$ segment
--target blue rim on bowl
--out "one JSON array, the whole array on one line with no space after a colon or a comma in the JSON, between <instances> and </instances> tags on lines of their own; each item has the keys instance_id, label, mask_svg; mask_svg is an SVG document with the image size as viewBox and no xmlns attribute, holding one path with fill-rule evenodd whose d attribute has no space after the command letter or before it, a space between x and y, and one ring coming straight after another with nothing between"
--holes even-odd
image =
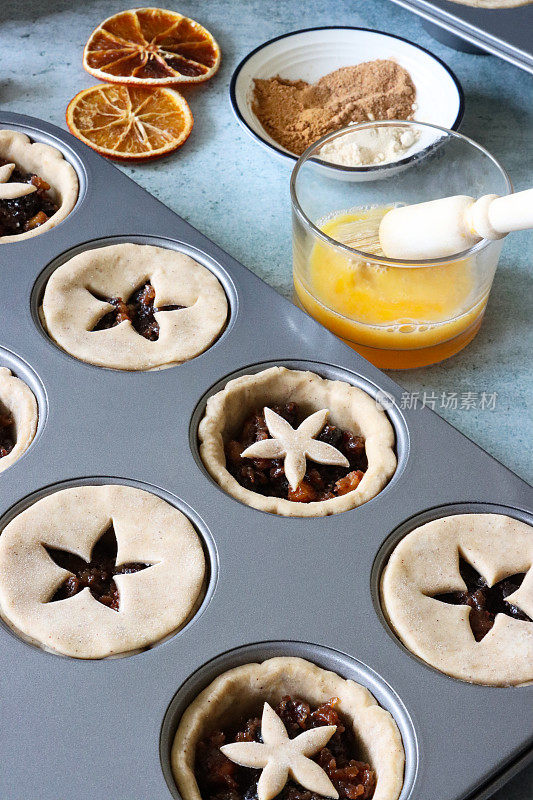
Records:
<instances>
[{"instance_id":1,"label":"blue rim on bowl","mask_svg":"<svg viewBox=\"0 0 533 800\"><path fill-rule=\"evenodd\" d=\"M355 26L334 25L332 26L320 26L296 30L273 38L258 46L244 57L237 66L232 75L229 88L231 105L236 118L245 131L264 147L273 151L279 156L296 162L299 156L288 151L265 138L251 127L241 111L237 97L236 85L240 74L249 60L262 50L278 41L298 35L318 31L345 30L376 34L402 42L429 57L440 65L449 76L457 91L458 103L458 110L454 121L447 127L451 130L458 130L464 114L465 106L464 92L458 78L445 62L425 48L405 38L383 31Z\"/></svg>"}]
</instances>

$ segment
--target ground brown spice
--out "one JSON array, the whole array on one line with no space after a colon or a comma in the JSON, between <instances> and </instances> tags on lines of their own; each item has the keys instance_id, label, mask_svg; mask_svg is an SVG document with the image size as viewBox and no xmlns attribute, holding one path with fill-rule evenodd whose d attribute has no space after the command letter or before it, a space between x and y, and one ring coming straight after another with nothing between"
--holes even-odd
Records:
<instances>
[{"instance_id":1,"label":"ground brown spice","mask_svg":"<svg viewBox=\"0 0 533 800\"><path fill-rule=\"evenodd\" d=\"M267 79L255 79L252 108L262 125L272 138L288 150L299 155L311 144L325 134L349 124L371 120L412 118L416 95L416 90L408 71L392 60L375 60L354 66L344 67L324 76L315 84L309 84L303 80L291 81L277 76Z\"/></svg>"}]
</instances>

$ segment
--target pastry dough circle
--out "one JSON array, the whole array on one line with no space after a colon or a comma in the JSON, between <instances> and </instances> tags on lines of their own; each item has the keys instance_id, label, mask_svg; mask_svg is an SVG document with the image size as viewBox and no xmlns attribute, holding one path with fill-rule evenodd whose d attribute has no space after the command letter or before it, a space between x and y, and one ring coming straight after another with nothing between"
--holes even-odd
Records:
<instances>
[{"instance_id":1,"label":"pastry dough circle","mask_svg":"<svg viewBox=\"0 0 533 800\"><path fill-rule=\"evenodd\" d=\"M208 348L220 334L226 321L228 306L225 293L219 281L209 270L186 255L172 249L131 243L123 243L84 251L57 268L50 277L46 286L42 307L42 320L51 338L63 349L80 360L104 367L127 370L146 370L169 366L192 359ZM155 314L161 330L157 341L149 341L136 332L129 320L109 329L97 331L92 330L102 316L114 308L109 303L95 298L89 289L100 296L126 299L149 279L156 292L156 305L183 305L187 308Z\"/></svg>"},{"instance_id":2,"label":"pastry dough circle","mask_svg":"<svg viewBox=\"0 0 533 800\"><path fill-rule=\"evenodd\" d=\"M59 207L57 211L42 225L28 231L18 234L0 236L0 243L5 243L19 241L42 233L57 225L66 218L75 206L78 196L79 188L77 175L75 170L58 149L40 142L33 142L24 134L9 130L0 130L0 158L13 163L24 171L36 174L50 184L49 194Z\"/></svg>"},{"instance_id":3,"label":"pastry dough circle","mask_svg":"<svg viewBox=\"0 0 533 800\"><path fill-rule=\"evenodd\" d=\"M34 394L24 382L13 375L8 368L2 367L0 371L0 405L5 407L13 417L16 437L15 445L9 454L0 459L0 473L12 465L29 447L35 436L38 420L38 405Z\"/></svg>"},{"instance_id":4,"label":"pastry dough circle","mask_svg":"<svg viewBox=\"0 0 533 800\"><path fill-rule=\"evenodd\" d=\"M354 681L345 679L304 659L293 657L276 657L260 663L248 663L223 673L201 692L185 711L177 729L171 751L171 764L174 777L183 800L202 800L194 772L195 747L207 733L249 714L257 714L266 700L273 707L286 695L301 698L313 706L319 705L334 697L339 698L338 709L353 725L355 736L361 747L361 758L369 762L376 773L378 783L372 800L397 800L403 784L405 756L400 733L391 714L379 706L371 693L364 687Z\"/></svg>"},{"instance_id":5,"label":"pastry dough circle","mask_svg":"<svg viewBox=\"0 0 533 800\"><path fill-rule=\"evenodd\" d=\"M203 461L210 474L225 491L242 502L257 509L286 516L323 516L349 510L366 502L378 494L394 473L396 466L394 450L394 430L385 413L368 393L343 381L325 379L310 371L291 370L283 367L273 367L255 374L245 375L229 381L223 389L208 399L205 414L199 425L200 453ZM281 498L265 496L242 487L226 468L224 445L231 436L237 434L246 416L255 409L285 401L298 403L306 415L324 408L329 410L329 420L335 425L364 437L368 467L358 487L345 495L326 500L307 503L300 503Z\"/></svg>"},{"instance_id":6,"label":"pastry dough circle","mask_svg":"<svg viewBox=\"0 0 533 800\"><path fill-rule=\"evenodd\" d=\"M16 632L45 648L76 658L100 658L146 647L181 628L190 618L201 601L205 571L205 557L199 537L190 521L177 509L159 497L146 491L123 485L76 486L58 491L43 498L14 518L0 534L0 615ZM93 598L88 588L65 600L48 602L69 573L53 562L42 545L72 552L89 561L93 545L112 520L118 544L117 563L141 562L153 565L136 573L115 576L115 581L120 593L119 611L114 611Z\"/></svg>"},{"instance_id":7,"label":"pastry dough circle","mask_svg":"<svg viewBox=\"0 0 533 800\"><path fill-rule=\"evenodd\" d=\"M500 514L460 514L435 520L413 530L396 546L382 575L381 590L382 608L392 627L406 647L429 664L450 676L474 683L501 686L522 684L533 680L533 623L497 614L493 628L477 643L469 625L469 610L467 606L451 605L434 599L433 595L466 589L459 572L458 553L462 554L491 585L510 575L524 572L528 573L521 586L512 596L527 615L533 617L533 528L521 521Z\"/></svg>"}]
</instances>

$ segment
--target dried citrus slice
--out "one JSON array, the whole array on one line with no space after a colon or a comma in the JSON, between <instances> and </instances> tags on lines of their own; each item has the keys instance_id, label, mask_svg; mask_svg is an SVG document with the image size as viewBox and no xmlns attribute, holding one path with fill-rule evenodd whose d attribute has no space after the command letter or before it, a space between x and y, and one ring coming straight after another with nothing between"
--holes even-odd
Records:
<instances>
[{"instance_id":1,"label":"dried citrus slice","mask_svg":"<svg viewBox=\"0 0 533 800\"><path fill-rule=\"evenodd\" d=\"M153 88L100 84L79 92L69 103L66 114L67 124L71 132L89 146L106 157L128 161L153 159L169 153L181 146L188 137L193 125L193 118L187 102L179 93L171 89L158 87Z\"/></svg>"},{"instance_id":2,"label":"dried citrus slice","mask_svg":"<svg viewBox=\"0 0 533 800\"><path fill-rule=\"evenodd\" d=\"M91 74L100 80L113 83L138 84L154 86L204 82L217 72L220 61L220 49L212 35L198 23L176 12L155 8L141 8L120 12L107 19L93 31L84 49L83 66Z\"/></svg>"}]
</instances>

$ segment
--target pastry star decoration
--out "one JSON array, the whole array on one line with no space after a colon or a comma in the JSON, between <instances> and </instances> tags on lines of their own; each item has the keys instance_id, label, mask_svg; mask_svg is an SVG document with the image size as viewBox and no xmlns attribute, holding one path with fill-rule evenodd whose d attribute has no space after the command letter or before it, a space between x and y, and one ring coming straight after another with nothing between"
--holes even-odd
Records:
<instances>
[{"instance_id":1,"label":"pastry star decoration","mask_svg":"<svg viewBox=\"0 0 533 800\"><path fill-rule=\"evenodd\" d=\"M282 417L269 408L265 406L264 414L267 427L272 438L256 442L242 452L241 457L248 458L259 458L272 459L284 457L284 471L292 490L296 489L304 478L306 470L306 457L318 463L345 467L349 467L349 461L342 453L330 444L315 439L324 426L329 413L327 409L320 410L312 414L304 420L296 430Z\"/></svg>"},{"instance_id":2,"label":"pastry star decoration","mask_svg":"<svg viewBox=\"0 0 533 800\"><path fill-rule=\"evenodd\" d=\"M35 191L37 187L30 183L22 183L16 182L8 183L8 182L15 168L15 163L8 163L0 167L0 200L9 200L18 198L29 194Z\"/></svg>"},{"instance_id":3,"label":"pastry star decoration","mask_svg":"<svg viewBox=\"0 0 533 800\"><path fill-rule=\"evenodd\" d=\"M227 758L241 766L262 769L261 775L257 785L258 800L271 800L281 792L290 777L308 790L325 797L338 799L339 795L326 773L320 766L309 758L324 747L336 730L336 726L324 726L308 730L291 740L282 721L269 704L265 702L261 725L261 735L264 742L241 742L224 745L220 749Z\"/></svg>"}]
</instances>

